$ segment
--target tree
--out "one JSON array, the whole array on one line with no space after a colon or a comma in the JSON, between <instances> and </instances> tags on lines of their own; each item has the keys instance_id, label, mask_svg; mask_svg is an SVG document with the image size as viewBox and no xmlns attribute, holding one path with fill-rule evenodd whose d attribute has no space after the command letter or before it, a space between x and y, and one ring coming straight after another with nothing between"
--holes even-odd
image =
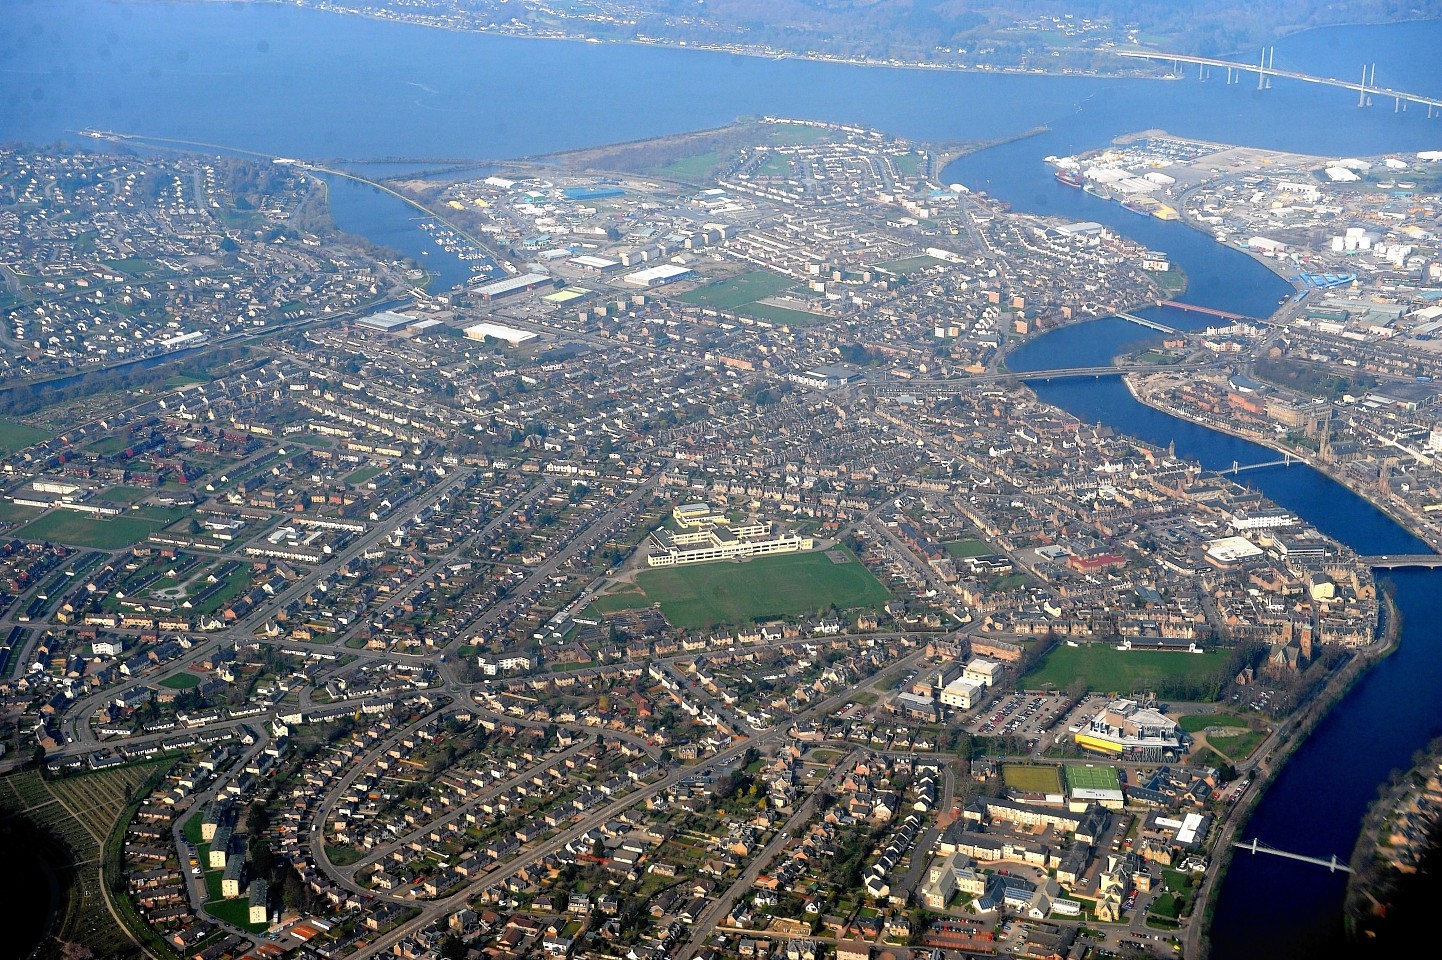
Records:
<instances>
[{"instance_id":1,"label":"tree","mask_svg":"<svg viewBox=\"0 0 1442 960\"><path fill-rule=\"evenodd\" d=\"M286 872L283 882L282 889L283 903L288 910L304 911L308 908L309 900L309 892L300 876L295 870L291 869Z\"/></svg>"},{"instance_id":2,"label":"tree","mask_svg":"<svg viewBox=\"0 0 1442 960\"><path fill-rule=\"evenodd\" d=\"M464 940L457 934L452 932L446 934L440 944L440 955L443 960L465 960L467 953L467 946Z\"/></svg>"}]
</instances>

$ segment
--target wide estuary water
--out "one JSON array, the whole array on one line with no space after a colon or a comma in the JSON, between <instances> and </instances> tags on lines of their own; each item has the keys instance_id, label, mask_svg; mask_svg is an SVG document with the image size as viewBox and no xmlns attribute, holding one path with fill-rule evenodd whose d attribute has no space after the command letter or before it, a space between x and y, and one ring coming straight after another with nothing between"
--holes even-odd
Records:
<instances>
[{"instance_id":1,"label":"wide estuary water","mask_svg":"<svg viewBox=\"0 0 1442 960\"><path fill-rule=\"evenodd\" d=\"M1009 201L1017 210L1104 222L1169 255L1190 279L1187 301L1249 315L1267 316L1288 286L1249 258L1181 225L1144 218L1056 183L1041 158L1096 147L1123 133L1158 127L1182 136L1336 156L1442 148L1442 121L1384 106L1358 110L1350 94L1281 81L1262 93L1249 83L1135 81L868 68L628 46L484 37L302 10L277 4L10 0L0 30L0 140L47 144L92 128L185 141L196 150L238 149L373 168L375 160L501 159L714 126L748 115L784 115L863 124L921 139L999 140L1046 124L1046 132L964 157L944 176ZM1365 806L1387 775L1442 729L1441 574L1415 572L1391 576L1406 623L1400 650L1364 677L1290 760L1246 830L1274 847L1306 854L1348 856ZM1214 956L1227 960L1324 956L1339 953L1342 878L1322 869L1275 858L1238 856L1222 889L1214 924ZM1317 74L1351 78L1364 63L1378 63L1378 83L1436 96L1442 93L1442 22L1311 31L1277 43L1276 65ZM1263 448L1161 414L1136 403L1117 379L1034 384L1040 396L1089 422L1102 422L1215 467L1273 459ZM1247 473L1246 482L1366 555L1420 549L1417 541L1369 504L1307 467ZM367 187L332 181L332 204L340 227L395 248L441 274L441 287L467 275L466 268L415 228L415 210ZM1105 362L1148 333L1121 320L1103 320L1046 334L1013 356L1013 370ZM1197 327L1199 316L1160 309L1155 315L1176 327Z\"/></svg>"}]
</instances>

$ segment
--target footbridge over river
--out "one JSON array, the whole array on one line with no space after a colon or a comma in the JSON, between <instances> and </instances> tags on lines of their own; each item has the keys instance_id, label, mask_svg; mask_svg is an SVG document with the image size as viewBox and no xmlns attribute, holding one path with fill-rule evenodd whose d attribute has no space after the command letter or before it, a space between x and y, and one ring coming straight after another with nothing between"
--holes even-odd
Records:
<instances>
[{"instance_id":1,"label":"footbridge over river","mask_svg":"<svg viewBox=\"0 0 1442 960\"><path fill-rule=\"evenodd\" d=\"M1239 840L1234 843L1235 848L1257 854L1266 854L1325 867L1331 872L1351 872L1351 867L1332 854L1326 859L1287 852L1269 846L1255 839L1249 840Z\"/></svg>"}]
</instances>

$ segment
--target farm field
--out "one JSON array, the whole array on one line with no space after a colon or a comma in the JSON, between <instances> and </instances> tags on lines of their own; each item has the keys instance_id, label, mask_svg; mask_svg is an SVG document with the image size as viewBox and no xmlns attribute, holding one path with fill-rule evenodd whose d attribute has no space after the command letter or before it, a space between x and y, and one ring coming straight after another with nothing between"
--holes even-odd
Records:
<instances>
[{"instance_id":1,"label":"farm field","mask_svg":"<svg viewBox=\"0 0 1442 960\"><path fill-rule=\"evenodd\" d=\"M1203 681L1223 668L1227 662L1227 652L1213 651L1197 654L1144 651L1121 651L1102 643L1075 647L1062 645L1052 650L1026 678L1028 689L1050 686L1060 689L1079 679L1092 691L1128 693L1169 678Z\"/></svg>"},{"instance_id":2,"label":"farm field","mask_svg":"<svg viewBox=\"0 0 1442 960\"><path fill-rule=\"evenodd\" d=\"M145 516L125 515L102 518L67 510L53 510L49 513L28 524L14 534L21 539L58 542L71 545L104 549L117 549L135 544L174 520L151 519Z\"/></svg>"},{"instance_id":3,"label":"farm field","mask_svg":"<svg viewBox=\"0 0 1442 960\"><path fill-rule=\"evenodd\" d=\"M645 571L637 575L637 584L649 602L659 602L665 618L683 629L703 629L722 624L740 624L808 613L829 608L873 607L890 599L890 593L850 552L842 551L848 562L836 563L829 554L836 550L756 558L743 563L719 562Z\"/></svg>"},{"instance_id":4,"label":"farm field","mask_svg":"<svg viewBox=\"0 0 1442 960\"><path fill-rule=\"evenodd\" d=\"M1049 794L1058 794L1062 792L1060 773L1055 767L1008 764L1002 767L1003 780L1006 786L1012 789L1028 793Z\"/></svg>"}]
</instances>

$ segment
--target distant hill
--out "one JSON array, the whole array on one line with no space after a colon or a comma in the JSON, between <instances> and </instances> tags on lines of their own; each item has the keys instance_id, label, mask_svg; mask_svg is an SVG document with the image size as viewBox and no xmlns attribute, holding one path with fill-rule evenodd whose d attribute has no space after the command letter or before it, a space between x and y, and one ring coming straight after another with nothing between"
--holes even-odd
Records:
<instances>
[{"instance_id":1,"label":"distant hill","mask_svg":"<svg viewBox=\"0 0 1442 960\"><path fill-rule=\"evenodd\" d=\"M458 27L532 35L552 35L728 47L746 52L922 62L972 67L1118 71L1138 69L1136 63L1122 64L1108 52L1117 45L1214 56L1248 50L1295 30L1331 24L1442 18L1442 0L1127 0L695 0L383 0L326 0L325 7ZM299 0L318 7L322 0Z\"/></svg>"}]
</instances>

